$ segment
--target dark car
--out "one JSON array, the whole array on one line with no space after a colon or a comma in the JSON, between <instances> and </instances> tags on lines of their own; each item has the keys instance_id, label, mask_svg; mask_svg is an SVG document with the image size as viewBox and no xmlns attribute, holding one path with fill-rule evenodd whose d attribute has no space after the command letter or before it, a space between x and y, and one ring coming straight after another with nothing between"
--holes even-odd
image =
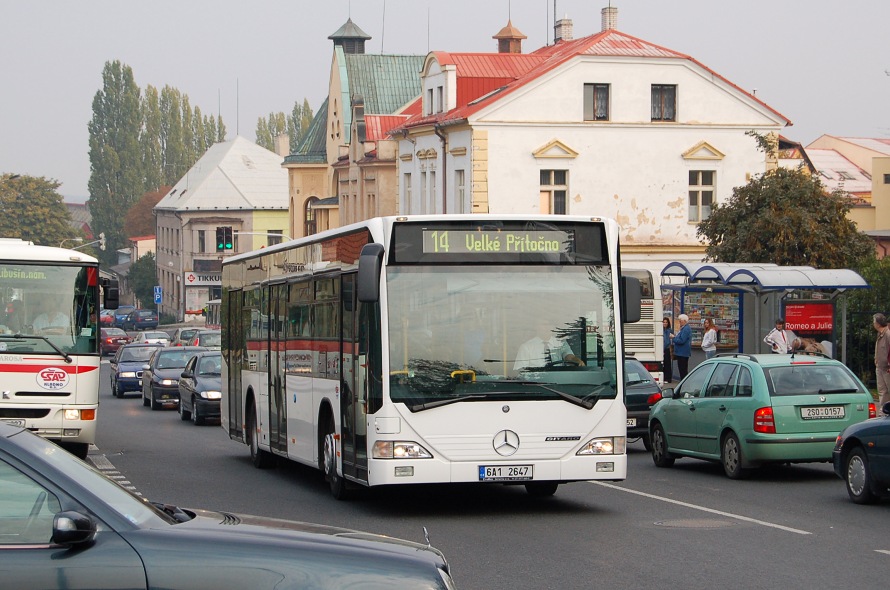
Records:
<instances>
[{"instance_id":1,"label":"dark car","mask_svg":"<svg viewBox=\"0 0 890 590\"><path fill-rule=\"evenodd\" d=\"M650 373L641 362L635 359L627 357L624 364L625 394L625 403L627 411L627 438L640 438L646 450L651 450L648 423L648 419L651 406L661 399L661 389Z\"/></svg>"},{"instance_id":2,"label":"dark car","mask_svg":"<svg viewBox=\"0 0 890 590\"><path fill-rule=\"evenodd\" d=\"M101 311L99 315L99 321L101 326L106 327L113 327L115 320L115 310L106 309Z\"/></svg>"},{"instance_id":3,"label":"dark car","mask_svg":"<svg viewBox=\"0 0 890 590\"><path fill-rule=\"evenodd\" d=\"M132 340L121 328L104 327L100 329L100 355L114 354L123 345L130 343Z\"/></svg>"},{"instance_id":4,"label":"dark car","mask_svg":"<svg viewBox=\"0 0 890 590\"><path fill-rule=\"evenodd\" d=\"M121 398L128 392L140 392L142 388L142 367L148 362L155 350L163 346L156 344L145 344L131 343L120 347L111 362L111 387L112 395Z\"/></svg>"},{"instance_id":5,"label":"dark car","mask_svg":"<svg viewBox=\"0 0 890 590\"><path fill-rule=\"evenodd\" d=\"M218 350L198 353L189 360L181 374L179 382L179 414L183 421L191 419L196 426L202 424L208 419L219 420L220 416L221 381L221 354Z\"/></svg>"},{"instance_id":6,"label":"dark car","mask_svg":"<svg viewBox=\"0 0 890 590\"><path fill-rule=\"evenodd\" d=\"M882 497L890 497L890 401L882 406L882 416L852 425L843 430L837 439L833 453L833 462L835 473L845 481L848 494L852 501L858 504L872 503Z\"/></svg>"},{"instance_id":7,"label":"dark car","mask_svg":"<svg viewBox=\"0 0 890 590\"><path fill-rule=\"evenodd\" d=\"M150 406L152 410L158 410L163 407L178 406L179 398L179 379L189 359L198 352L207 350L205 348L189 346L190 347L165 347L155 351L148 363L143 365L142 393L144 406Z\"/></svg>"},{"instance_id":8,"label":"dark car","mask_svg":"<svg viewBox=\"0 0 890 590\"><path fill-rule=\"evenodd\" d=\"M454 588L447 563L440 551L424 544L332 527L252 516L187 509L151 502L136 496L68 453L62 453L50 442L22 428L0 423L0 483L3 587L59 589L88 588L244 589L303 588L385 588L447 590Z\"/></svg>"},{"instance_id":9,"label":"dark car","mask_svg":"<svg viewBox=\"0 0 890 590\"><path fill-rule=\"evenodd\" d=\"M123 322L130 312L136 309L134 305L120 305L114 312L114 317L113 326L120 328L123 326Z\"/></svg>"},{"instance_id":10,"label":"dark car","mask_svg":"<svg viewBox=\"0 0 890 590\"><path fill-rule=\"evenodd\" d=\"M170 340L170 346L185 346L189 345L191 339L197 331L197 328L189 328L181 327L176 329Z\"/></svg>"},{"instance_id":11,"label":"dark car","mask_svg":"<svg viewBox=\"0 0 890 590\"><path fill-rule=\"evenodd\" d=\"M137 330L156 329L159 322L158 315L155 310L141 309L135 309L128 314L122 322L122 328L125 330Z\"/></svg>"},{"instance_id":12,"label":"dark car","mask_svg":"<svg viewBox=\"0 0 890 590\"><path fill-rule=\"evenodd\" d=\"M189 344L193 346L201 346L213 350L221 350L221 330L198 329L191 337Z\"/></svg>"}]
</instances>

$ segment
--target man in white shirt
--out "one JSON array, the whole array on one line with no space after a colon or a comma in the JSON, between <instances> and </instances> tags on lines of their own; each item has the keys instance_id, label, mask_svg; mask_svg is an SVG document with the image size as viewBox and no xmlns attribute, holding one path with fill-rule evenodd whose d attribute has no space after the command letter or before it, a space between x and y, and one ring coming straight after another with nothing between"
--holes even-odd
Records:
<instances>
[{"instance_id":1,"label":"man in white shirt","mask_svg":"<svg viewBox=\"0 0 890 590\"><path fill-rule=\"evenodd\" d=\"M37 299L37 309L43 309L44 311L35 317L32 323L32 327L36 334L46 330L61 331L70 329L71 322L69 316L61 311L62 303L49 296L44 296Z\"/></svg>"},{"instance_id":2,"label":"man in white shirt","mask_svg":"<svg viewBox=\"0 0 890 590\"><path fill-rule=\"evenodd\" d=\"M780 318L776 320L775 327L762 340L770 346L773 353L782 354L789 354L795 349L795 342L798 338L793 331L785 329L785 320Z\"/></svg>"},{"instance_id":3,"label":"man in white shirt","mask_svg":"<svg viewBox=\"0 0 890 590\"><path fill-rule=\"evenodd\" d=\"M567 342L555 336L546 319L539 319L537 326L537 335L523 343L518 350L513 370L533 369L551 366L555 363L568 363L583 366L584 362L574 354Z\"/></svg>"}]
</instances>

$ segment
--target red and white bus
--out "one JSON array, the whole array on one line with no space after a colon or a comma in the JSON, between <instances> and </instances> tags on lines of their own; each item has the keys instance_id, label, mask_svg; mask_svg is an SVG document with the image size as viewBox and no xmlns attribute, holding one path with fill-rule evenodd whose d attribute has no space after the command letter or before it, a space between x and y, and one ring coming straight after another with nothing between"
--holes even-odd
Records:
<instances>
[{"instance_id":1,"label":"red and white bus","mask_svg":"<svg viewBox=\"0 0 890 590\"><path fill-rule=\"evenodd\" d=\"M610 219L568 216L447 215L379 218L225 259L222 274L223 381L221 407L222 426L231 438L247 444L256 467L268 467L278 456L322 469L336 498L343 497L351 486L460 482L523 484L532 495L552 495L561 483L584 480L623 480L626 476L626 410L623 402L622 321L638 321L641 289L635 279L622 277L618 265L618 225Z\"/></svg>"},{"instance_id":2,"label":"red and white bus","mask_svg":"<svg viewBox=\"0 0 890 590\"><path fill-rule=\"evenodd\" d=\"M100 281L97 259L76 250L39 246L27 241L2 238L0 242L0 380L0 420L21 426L58 443L82 458L86 457L91 443L95 442L100 366L98 311L100 306ZM112 309L117 307L117 282L105 280L105 305Z\"/></svg>"}]
</instances>

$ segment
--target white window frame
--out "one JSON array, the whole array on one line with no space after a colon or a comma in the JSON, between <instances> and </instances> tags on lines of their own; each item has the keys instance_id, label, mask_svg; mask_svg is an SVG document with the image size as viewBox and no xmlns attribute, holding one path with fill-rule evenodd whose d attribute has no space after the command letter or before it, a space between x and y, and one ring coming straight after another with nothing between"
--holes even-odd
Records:
<instances>
[{"instance_id":1,"label":"white window frame","mask_svg":"<svg viewBox=\"0 0 890 590\"><path fill-rule=\"evenodd\" d=\"M546 214L554 214L565 215L569 214L569 171L564 169L542 169L539 174L540 188L540 203L541 213ZM559 212L560 206L563 210Z\"/></svg>"},{"instance_id":2,"label":"white window frame","mask_svg":"<svg viewBox=\"0 0 890 590\"><path fill-rule=\"evenodd\" d=\"M716 200L716 178L717 172L714 170L689 170L688 213L688 221L691 223L699 223L705 220L709 217ZM710 175L710 183L705 182ZM708 205L704 204L707 199Z\"/></svg>"}]
</instances>

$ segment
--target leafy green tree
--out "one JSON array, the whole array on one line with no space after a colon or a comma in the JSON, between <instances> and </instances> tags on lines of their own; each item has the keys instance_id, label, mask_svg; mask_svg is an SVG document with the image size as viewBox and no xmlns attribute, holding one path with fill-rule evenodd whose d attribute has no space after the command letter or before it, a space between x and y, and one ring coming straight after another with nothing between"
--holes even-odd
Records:
<instances>
[{"instance_id":1,"label":"leafy green tree","mask_svg":"<svg viewBox=\"0 0 890 590\"><path fill-rule=\"evenodd\" d=\"M870 238L859 231L847 215L851 205L849 198L841 191L827 192L817 177L802 169L778 168L753 178L746 186L734 188L732 198L725 204L715 205L708 219L700 223L696 234L707 241L706 255L709 260L721 262L774 263L780 265L807 265L819 268L856 268L874 256L874 244Z\"/></svg>"},{"instance_id":2,"label":"leafy green tree","mask_svg":"<svg viewBox=\"0 0 890 590\"><path fill-rule=\"evenodd\" d=\"M261 146L271 151L275 151L276 138L286 132L289 137L289 145L291 153L295 152L312 119L312 111L306 98L302 105L296 101L289 116L282 112L270 113L267 118L258 117L256 132L256 143Z\"/></svg>"},{"instance_id":3,"label":"leafy green tree","mask_svg":"<svg viewBox=\"0 0 890 590\"><path fill-rule=\"evenodd\" d=\"M192 135L194 147L193 151L197 156L199 158L205 153L208 147L205 129L207 119L203 116L199 107L195 106L192 121Z\"/></svg>"},{"instance_id":4,"label":"leafy green tree","mask_svg":"<svg viewBox=\"0 0 890 590\"><path fill-rule=\"evenodd\" d=\"M183 142L181 96L181 91L166 85L161 91L160 100L160 107L162 115L161 136L161 141L163 156L163 176L165 184L174 185L178 179L184 175L188 168L187 161L185 157L185 147Z\"/></svg>"},{"instance_id":5,"label":"leafy green tree","mask_svg":"<svg viewBox=\"0 0 890 590\"><path fill-rule=\"evenodd\" d=\"M275 142L277 137L288 131L287 118L283 112L269 114L267 119L259 118L256 131L256 144L271 151L275 151Z\"/></svg>"},{"instance_id":6,"label":"leafy green tree","mask_svg":"<svg viewBox=\"0 0 890 590\"><path fill-rule=\"evenodd\" d=\"M152 191L163 185L163 155L161 141L162 116L160 106L158 88L148 85L144 93L143 100L143 126L140 138L140 142L143 153L143 167L145 175L145 188Z\"/></svg>"},{"instance_id":7,"label":"leafy green tree","mask_svg":"<svg viewBox=\"0 0 890 590\"><path fill-rule=\"evenodd\" d=\"M106 62L102 75L103 87L95 95L92 106L93 116L88 125L91 173L88 185L90 196L88 203L93 219L93 229L106 235L108 248L102 258L107 263L115 262L114 251L124 245L122 226L125 212L144 192L144 178L142 170L143 153L140 144L140 134L142 127L142 113L140 91L134 80L132 69L118 61Z\"/></svg>"},{"instance_id":8,"label":"leafy green tree","mask_svg":"<svg viewBox=\"0 0 890 590\"><path fill-rule=\"evenodd\" d=\"M221 115L220 114L216 121L217 134L216 138L216 142L222 142L226 141L227 130Z\"/></svg>"},{"instance_id":9,"label":"leafy green tree","mask_svg":"<svg viewBox=\"0 0 890 590\"><path fill-rule=\"evenodd\" d=\"M20 238L45 246L59 246L63 241L85 236L71 225L70 214L57 190L60 185L57 181L45 178L20 175L5 174L0 177L0 237ZM66 243L66 247L76 246L75 242Z\"/></svg>"},{"instance_id":10,"label":"leafy green tree","mask_svg":"<svg viewBox=\"0 0 890 590\"><path fill-rule=\"evenodd\" d=\"M128 278L129 286L136 298L142 306L151 306L154 299L153 291L154 286L158 284L157 275L157 268L154 254L149 252L131 264L128 274Z\"/></svg>"}]
</instances>

